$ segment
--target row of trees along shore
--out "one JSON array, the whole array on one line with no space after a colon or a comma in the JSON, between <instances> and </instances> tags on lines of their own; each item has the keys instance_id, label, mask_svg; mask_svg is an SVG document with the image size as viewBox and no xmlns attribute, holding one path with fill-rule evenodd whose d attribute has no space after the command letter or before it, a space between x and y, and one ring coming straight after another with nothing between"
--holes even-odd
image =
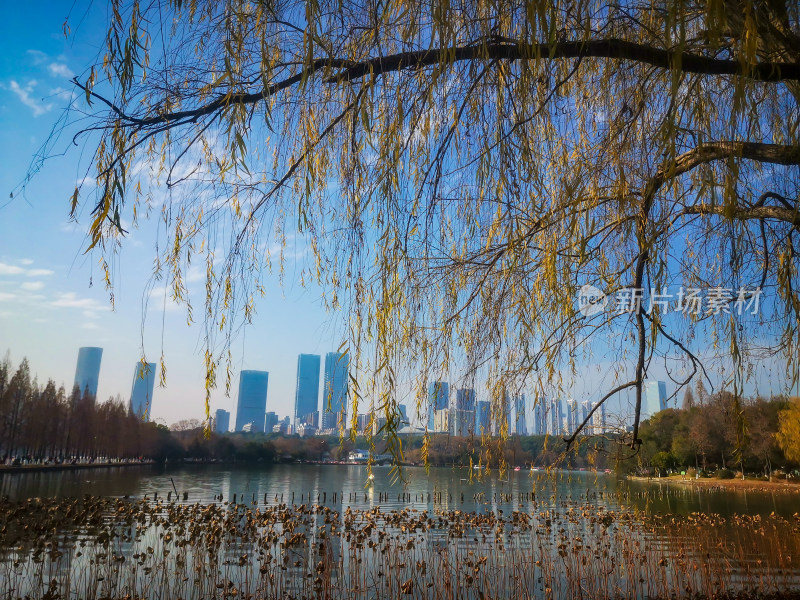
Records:
<instances>
[{"instance_id":1,"label":"row of trees along shore","mask_svg":"<svg viewBox=\"0 0 800 600\"><path fill-rule=\"evenodd\" d=\"M641 432L643 443L639 464L643 470L658 474L690 468L698 470L762 474L768 477L777 469L785 470L800 464L800 398L788 398L780 396L770 398L758 397L737 401L730 392L722 391L707 396L701 386L696 394L688 388L680 408L670 408L656 413L643 423Z\"/></svg>"}]
</instances>

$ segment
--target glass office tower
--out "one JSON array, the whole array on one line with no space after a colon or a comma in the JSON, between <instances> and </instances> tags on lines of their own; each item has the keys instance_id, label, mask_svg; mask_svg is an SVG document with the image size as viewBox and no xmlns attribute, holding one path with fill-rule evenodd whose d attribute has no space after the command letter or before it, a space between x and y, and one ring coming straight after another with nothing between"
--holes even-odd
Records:
<instances>
[{"instance_id":1,"label":"glass office tower","mask_svg":"<svg viewBox=\"0 0 800 600\"><path fill-rule=\"evenodd\" d=\"M136 364L134 371L132 389L130 400L130 409L141 421L148 422L151 411L156 371L156 363L142 363L140 362Z\"/></svg>"},{"instance_id":2,"label":"glass office tower","mask_svg":"<svg viewBox=\"0 0 800 600\"><path fill-rule=\"evenodd\" d=\"M319 355L309 354L300 354L298 358L294 421L296 426L305 423L312 424L313 416L319 406L319 381L321 360Z\"/></svg>"},{"instance_id":3,"label":"glass office tower","mask_svg":"<svg viewBox=\"0 0 800 600\"><path fill-rule=\"evenodd\" d=\"M515 422L514 433L518 435L528 435L527 421L527 417L525 403L525 395L520 393L513 396L513 400L515 415Z\"/></svg>"},{"instance_id":4,"label":"glass office tower","mask_svg":"<svg viewBox=\"0 0 800 600\"><path fill-rule=\"evenodd\" d=\"M252 370L242 370L240 376L235 431L243 431L246 425L250 424L249 431L254 432L264 432L268 383L269 372Z\"/></svg>"},{"instance_id":5,"label":"glass office tower","mask_svg":"<svg viewBox=\"0 0 800 600\"><path fill-rule=\"evenodd\" d=\"M322 405L322 429L332 429L337 427L340 414L343 421L347 411L347 397L349 370L349 357L347 353L330 352L325 355L325 366Z\"/></svg>"},{"instance_id":6,"label":"glass office tower","mask_svg":"<svg viewBox=\"0 0 800 600\"><path fill-rule=\"evenodd\" d=\"M230 423L230 415L229 411L222 409L218 409L215 411L214 424L214 432L220 434L227 433L229 429Z\"/></svg>"},{"instance_id":7,"label":"glass office tower","mask_svg":"<svg viewBox=\"0 0 800 600\"><path fill-rule=\"evenodd\" d=\"M642 421L649 418L656 413L667 408L666 399L667 401L666 383L662 381L652 380L646 380L644 388L644 395L642 404L640 417Z\"/></svg>"},{"instance_id":8,"label":"glass office tower","mask_svg":"<svg viewBox=\"0 0 800 600\"><path fill-rule=\"evenodd\" d=\"M428 390L428 431L434 431L434 417L437 411L449 408L449 383L441 381L434 381L429 383Z\"/></svg>"},{"instance_id":9,"label":"glass office tower","mask_svg":"<svg viewBox=\"0 0 800 600\"><path fill-rule=\"evenodd\" d=\"M99 347L81 347L79 351L76 369L74 386L77 386L82 394L86 393L93 398L96 398L103 349Z\"/></svg>"},{"instance_id":10,"label":"glass office tower","mask_svg":"<svg viewBox=\"0 0 800 600\"><path fill-rule=\"evenodd\" d=\"M476 423L475 430L475 434L491 435L492 431L491 422L491 402L485 400L483 401L477 401Z\"/></svg>"}]
</instances>

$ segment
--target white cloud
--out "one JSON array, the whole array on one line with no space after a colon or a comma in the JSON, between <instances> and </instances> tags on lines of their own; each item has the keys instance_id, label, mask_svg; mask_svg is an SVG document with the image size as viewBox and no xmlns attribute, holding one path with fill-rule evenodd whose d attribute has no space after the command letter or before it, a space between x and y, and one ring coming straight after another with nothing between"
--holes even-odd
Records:
<instances>
[{"instance_id":1,"label":"white cloud","mask_svg":"<svg viewBox=\"0 0 800 600\"><path fill-rule=\"evenodd\" d=\"M95 330L93 329L97 329L100 327L98 325L92 322L87 322L82 325L83 329Z\"/></svg>"},{"instance_id":2,"label":"white cloud","mask_svg":"<svg viewBox=\"0 0 800 600\"><path fill-rule=\"evenodd\" d=\"M45 285L42 281L34 281L32 282L26 282L21 285L21 289L28 291L37 291L43 289Z\"/></svg>"},{"instance_id":3,"label":"white cloud","mask_svg":"<svg viewBox=\"0 0 800 600\"><path fill-rule=\"evenodd\" d=\"M14 93L22 103L30 108L33 112L33 116L37 117L48 112L53 108L52 104L42 102L41 100L37 101L31 95L36 85L36 81L32 80L24 87L20 86L15 80L11 80L8 89Z\"/></svg>"},{"instance_id":4,"label":"white cloud","mask_svg":"<svg viewBox=\"0 0 800 600\"><path fill-rule=\"evenodd\" d=\"M19 262L22 264L27 266L33 264L34 261L31 259L21 259L17 262Z\"/></svg>"},{"instance_id":5,"label":"white cloud","mask_svg":"<svg viewBox=\"0 0 800 600\"><path fill-rule=\"evenodd\" d=\"M0 275L17 275L22 274L26 271L23 268L16 266L0 263Z\"/></svg>"},{"instance_id":6,"label":"white cloud","mask_svg":"<svg viewBox=\"0 0 800 600\"><path fill-rule=\"evenodd\" d=\"M11 293L0 292L0 302L4 302L14 300L16 297L16 295Z\"/></svg>"},{"instance_id":7,"label":"white cloud","mask_svg":"<svg viewBox=\"0 0 800 600\"><path fill-rule=\"evenodd\" d=\"M79 298L74 292L60 293L57 299L50 303L53 307L76 308L87 310L102 311L109 310L109 307L99 304L94 298Z\"/></svg>"},{"instance_id":8,"label":"white cloud","mask_svg":"<svg viewBox=\"0 0 800 600\"><path fill-rule=\"evenodd\" d=\"M38 65L43 63L48 60L48 55L38 50L30 49L26 52L31 58L34 65Z\"/></svg>"},{"instance_id":9,"label":"white cloud","mask_svg":"<svg viewBox=\"0 0 800 600\"><path fill-rule=\"evenodd\" d=\"M34 277L49 276L54 274L54 271L47 269L29 269L25 274L29 277Z\"/></svg>"},{"instance_id":10,"label":"white cloud","mask_svg":"<svg viewBox=\"0 0 800 600\"><path fill-rule=\"evenodd\" d=\"M66 64L55 62L48 64L48 72L55 77L61 77L71 79L75 74L70 70Z\"/></svg>"}]
</instances>

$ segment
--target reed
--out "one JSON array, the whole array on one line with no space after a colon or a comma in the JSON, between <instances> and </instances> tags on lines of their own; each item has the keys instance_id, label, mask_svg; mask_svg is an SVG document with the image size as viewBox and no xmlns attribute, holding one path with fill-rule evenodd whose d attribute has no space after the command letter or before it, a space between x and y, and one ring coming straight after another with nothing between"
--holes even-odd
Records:
<instances>
[{"instance_id":1,"label":"reed","mask_svg":"<svg viewBox=\"0 0 800 600\"><path fill-rule=\"evenodd\" d=\"M660 515L633 509L608 510L589 494L577 500L533 500L483 512L434 509L360 509L312 504L299 505L219 502L209 504L85 497L78 499L31 499L22 502L0 501L0 598L185 598L303 598L354 599L407 597L428 599L483 598L648 598L745 596L750 597L780 596L800 592L800 565L792 558L800 555L800 516L786 518L775 515L722 517L714 514Z\"/></svg>"}]
</instances>

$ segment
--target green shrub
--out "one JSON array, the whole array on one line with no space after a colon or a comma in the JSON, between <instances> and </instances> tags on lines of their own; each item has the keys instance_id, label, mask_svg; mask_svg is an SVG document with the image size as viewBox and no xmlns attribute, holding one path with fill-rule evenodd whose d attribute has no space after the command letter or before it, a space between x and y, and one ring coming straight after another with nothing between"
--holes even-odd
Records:
<instances>
[{"instance_id":1,"label":"green shrub","mask_svg":"<svg viewBox=\"0 0 800 600\"><path fill-rule=\"evenodd\" d=\"M715 477L719 479L732 479L736 476L733 471L729 469L720 469L715 472Z\"/></svg>"}]
</instances>

